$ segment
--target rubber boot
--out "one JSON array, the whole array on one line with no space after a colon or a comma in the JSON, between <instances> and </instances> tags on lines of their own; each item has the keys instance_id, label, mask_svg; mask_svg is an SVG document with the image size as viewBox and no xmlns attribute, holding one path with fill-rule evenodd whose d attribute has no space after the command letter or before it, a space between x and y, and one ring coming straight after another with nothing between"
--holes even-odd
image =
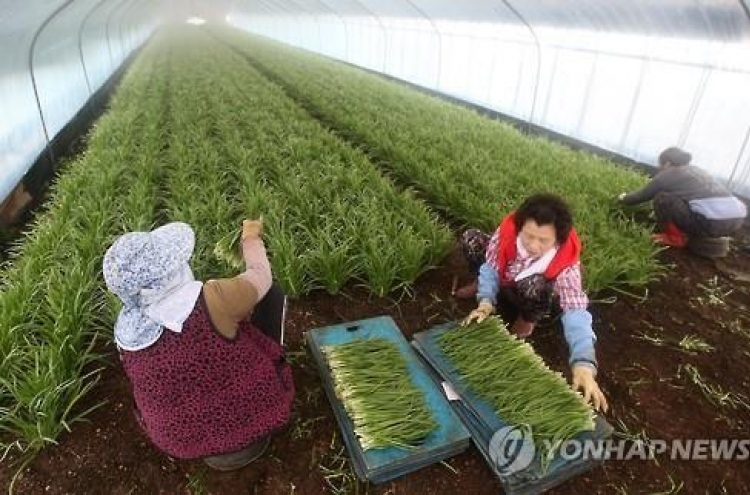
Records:
<instances>
[{"instance_id":1,"label":"rubber boot","mask_svg":"<svg viewBox=\"0 0 750 495\"><path fill-rule=\"evenodd\" d=\"M270 435L254 443L239 451L230 453L207 457L203 458L205 464L214 469L221 471L229 471L241 468L249 464L262 456L270 443L271 439Z\"/></svg>"},{"instance_id":2,"label":"rubber boot","mask_svg":"<svg viewBox=\"0 0 750 495\"><path fill-rule=\"evenodd\" d=\"M655 242L668 246L677 247L681 248L686 246L688 241L686 234L682 231L672 222L668 222L664 226L662 234L656 234L652 237Z\"/></svg>"}]
</instances>

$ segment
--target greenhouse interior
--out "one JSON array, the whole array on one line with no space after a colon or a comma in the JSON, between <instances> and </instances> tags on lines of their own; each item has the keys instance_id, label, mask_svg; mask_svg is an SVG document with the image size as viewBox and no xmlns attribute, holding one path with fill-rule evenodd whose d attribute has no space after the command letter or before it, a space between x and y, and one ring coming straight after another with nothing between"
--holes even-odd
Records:
<instances>
[{"instance_id":1,"label":"greenhouse interior","mask_svg":"<svg viewBox=\"0 0 750 495\"><path fill-rule=\"evenodd\" d=\"M557 0L37 0L0 2L0 245L0 487L16 494L323 494L750 493L750 91L750 2L746 0Z\"/></svg>"}]
</instances>

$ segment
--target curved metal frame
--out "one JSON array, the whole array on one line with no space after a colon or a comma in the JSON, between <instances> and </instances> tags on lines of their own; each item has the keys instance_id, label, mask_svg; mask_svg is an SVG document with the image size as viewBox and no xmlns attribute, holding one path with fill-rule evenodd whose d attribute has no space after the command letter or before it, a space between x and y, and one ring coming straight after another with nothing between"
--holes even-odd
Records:
<instances>
[{"instance_id":1,"label":"curved metal frame","mask_svg":"<svg viewBox=\"0 0 750 495\"><path fill-rule=\"evenodd\" d=\"M232 5L229 10L230 15L236 15L239 11L243 16L249 13L240 8L237 8L237 4L240 3L240 0L232 0ZM252 21L250 27L247 31L252 33L259 34L260 24L261 21ZM273 14L273 12L259 2L256 2L254 6L259 7L253 12L261 12L261 14L269 13ZM272 27L270 31L275 31L276 27ZM269 26L271 21L266 21ZM268 36L267 34L263 33L263 36ZM273 38L273 34L269 37Z\"/></svg>"},{"instance_id":2,"label":"curved metal frame","mask_svg":"<svg viewBox=\"0 0 750 495\"><path fill-rule=\"evenodd\" d=\"M580 134L585 122L585 119L588 113L588 109L591 91L597 73L598 63L600 53L594 53L594 59L592 63L590 72L586 82L586 87L584 91L584 98L582 104L581 110L578 117L575 129L575 134ZM633 106L635 107L635 102L633 102Z\"/></svg>"},{"instance_id":3,"label":"curved metal frame","mask_svg":"<svg viewBox=\"0 0 750 495\"><path fill-rule=\"evenodd\" d=\"M85 27L89 19L96 10L108 0L100 0L97 4L92 7L84 17L79 27L77 40L78 44L79 55L90 97L92 94L92 90L90 80L86 66L82 45L82 38Z\"/></svg>"},{"instance_id":4,"label":"curved metal frame","mask_svg":"<svg viewBox=\"0 0 750 495\"><path fill-rule=\"evenodd\" d=\"M46 148L51 161L54 162L54 154L51 147L51 142L39 95L38 88L35 75L33 62L35 47L41 33L44 29L52 20L58 14L67 7L72 4L73 0L67 0L50 14L41 24L37 29L31 43L28 54L28 65L35 98L46 142Z\"/></svg>"},{"instance_id":5,"label":"curved metal frame","mask_svg":"<svg viewBox=\"0 0 750 495\"><path fill-rule=\"evenodd\" d=\"M742 145L739 151L738 155L731 173L726 183L731 187L733 181L738 169L743 156L747 147L750 142L750 127L749 125ZM750 158L748 162L750 165Z\"/></svg>"},{"instance_id":6,"label":"curved metal frame","mask_svg":"<svg viewBox=\"0 0 750 495\"><path fill-rule=\"evenodd\" d=\"M322 45L323 46L322 40L322 36L321 32L320 23L315 13L307 9L302 5L297 3L293 0L286 0L291 3L300 9L304 16L312 17L315 22L317 28L318 40L318 52L323 53Z\"/></svg>"},{"instance_id":7,"label":"curved metal frame","mask_svg":"<svg viewBox=\"0 0 750 495\"><path fill-rule=\"evenodd\" d=\"M269 19L275 17L275 11L271 9L266 5L260 2L256 2L255 5L265 14L267 12ZM269 20L265 23L269 25L270 34L264 32L264 35L275 39L275 34L277 30L276 25L277 24L275 20ZM235 10L236 8L236 4L241 0L235 0ZM246 14L247 12L241 9L239 10ZM250 31L252 32L253 28L251 27ZM270 24L273 23L273 26Z\"/></svg>"},{"instance_id":8,"label":"curved metal frame","mask_svg":"<svg viewBox=\"0 0 750 495\"><path fill-rule=\"evenodd\" d=\"M638 79L636 87L626 119L625 126L623 130L619 144L620 148L624 148L627 142L627 138L628 138L637 107L642 91L645 78L648 71L651 66L651 58L644 58L642 61Z\"/></svg>"},{"instance_id":9,"label":"curved metal frame","mask_svg":"<svg viewBox=\"0 0 750 495\"><path fill-rule=\"evenodd\" d=\"M531 25L510 2L510 0L502 0L503 4L524 24L531 34L534 40L537 50L537 67L534 90L533 93L532 108L528 119L529 129L534 119L536 109L536 105L541 74L542 52L540 40L536 32Z\"/></svg>"},{"instance_id":10,"label":"curved metal frame","mask_svg":"<svg viewBox=\"0 0 750 495\"><path fill-rule=\"evenodd\" d=\"M745 13L749 21L750 21L750 7L747 0L739 0L740 5L743 10Z\"/></svg>"},{"instance_id":11,"label":"curved metal frame","mask_svg":"<svg viewBox=\"0 0 750 495\"><path fill-rule=\"evenodd\" d=\"M283 4L279 5L279 3L274 0L263 0L266 2L276 6L283 12L285 12L292 16L296 19L297 23L299 23L301 28L299 32L298 43L299 47L304 48L304 40L302 37L302 33L304 25L300 20L298 15L285 7Z\"/></svg>"},{"instance_id":12,"label":"curved metal frame","mask_svg":"<svg viewBox=\"0 0 750 495\"><path fill-rule=\"evenodd\" d=\"M127 7L123 9L120 20L118 28L118 32L120 41L121 55L121 59L125 60L127 49L124 42L123 33L123 29L124 21L126 18L126 12L132 9L132 7L138 2L132 1Z\"/></svg>"},{"instance_id":13,"label":"curved metal frame","mask_svg":"<svg viewBox=\"0 0 750 495\"><path fill-rule=\"evenodd\" d=\"M704 66L699 84L694 95L686 117L681 129L677 142L679 146L684 146L686 140L698 109L703 98L709 80L713 72L712 67L718 57L714 50L713 57L713 62L708 66ZM712 38L719 39L716 35L712 25L702 6L698 7L707 31L711 32Z\"/></svg>"},{"instance_id":14,"label":"curved metal frame","mask_svg":"<svg viewBox=\"0 0 750 495\"><path fill-rule=\"evenodd\" d=\"M123 18L125 18L125 12L128 12L127 17L130 21L131 12L137 7L141 7L145 0L134 0L123 13ZM121 21L119 31L120 33L121 43L124 48L123 59L127 57L134 47L130 46L125 47L124 40L122 34L122 28L125 23ZM132 32L132 27L134 24L129 22L129 28ZM128 39L129 43L130 43L130 38Z\"/></svg>"},{"instance_id":15,"label":"curved metal frame","mask_svg":"<svg viewBox=\"0 0 750 495\"><path fill-rule=\"evenodd\" d=\"M112 53L111 41L110 30L109 25L110 27L111 20L115 12L119 10L128 0L121 0L120 4L114 7L109 13L105 22L105 31L107 39L108 49L110 60L110 65L112 69L113 73L116 69Z\"/></svg>"},{"instance_id":16,"label":"curved metal frame","mask_svg":"<svg viewBox=\"0 0 750 495\"><path fill-rule=\"evenodd\" d=\"M430 16L410 0L405 0L408 4L428 21L437 35L438 39L438 62L436 82L436 90L440 91L440 83L442 68L442 49L443 41L441 32L434 21L431 16Z\"/></svg>"},{"instance_id":17,"label":"curved metal frame","mask_svg":"<svg viewBox=\"0 0 750 495\"><path fill-rule=\"evenodd\" d=\"M362 9L376 19L383 33L383 66L381 72L386 74L388 38L387 34L387 30L380 16L372 11L364 4L359 0L352 0L362 7Z\"/></svg>"},{"instance_id":18,"label":"curved metal frame","mask_svg":"<svg viewBox=\"0 0 750 495\"><path fill-rule=\"evenodd\" d=\"M316 0L327 9L331 11L334 15L338 17L342 24L344 28L345 40L345 60L349 62L349 40L348 27L344 17L337 11L325 3L324 0Z\"/></svg>"}]
</instances>

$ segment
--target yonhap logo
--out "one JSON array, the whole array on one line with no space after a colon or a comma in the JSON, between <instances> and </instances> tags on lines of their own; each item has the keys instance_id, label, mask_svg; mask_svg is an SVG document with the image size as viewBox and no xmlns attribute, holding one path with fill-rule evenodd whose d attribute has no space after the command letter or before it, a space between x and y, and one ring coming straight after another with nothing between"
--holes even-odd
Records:
<instances>
[{"instance_id":1,"label":"yonhap logo","mask_svg":"<svg viewBox=\"0 0 750 495\"><path fill-rule=\"evenodd\" d=\"M490 441L489 446L489 451L490 457L495 466L496 470L501 474L506 475L518 472L527 468L533 461L536 453L536 449L534 444L530 426L528 425L505 426L495 432Z\"/></svg>"}]
</instances>

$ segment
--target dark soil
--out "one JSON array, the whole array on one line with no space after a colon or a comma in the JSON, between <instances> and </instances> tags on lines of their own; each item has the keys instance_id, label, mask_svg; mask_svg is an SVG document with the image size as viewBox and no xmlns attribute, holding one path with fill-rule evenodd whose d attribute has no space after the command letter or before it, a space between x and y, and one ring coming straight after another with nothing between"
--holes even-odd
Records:
<instances>
[{"instance_id":1,"label":"dark soil","mask_svg":"<svg viewBox=\"0 0 750 495\"><path fill-rule=\"evenodd\" d=\"M467 270L456 248L440 267L422 277L411 295L404 295L400 300L373 298L363 288L351 287L340 295L315 294L290 303L286 331L290 360L293 364L298 394L296 404L298 419L287 431L277 437L265 457L240 471L225 473L211 471L199 461L174 460L160 453L139 430L131 412L131 397L128 384L114 355L95 393L82 408L101 400L108 403L59 439L59 445L46 448L22 474L14 487L19 494L55 493L153 494L157 493L276 494L354 493L393 494L498 493L502 488L474 447L442 464L437 464L377 487L356 482L347 463L337 425L314 366L305 353L303 333L312 328L385 314L392 315L406 336L440 323L464 317L473 307L472 301L457 301L450 295L453 278L468 281ZM593 306L600 364L599 381L612 406L605 418L622 433L655 439L750 438L750 409L712 404L680 366L694 364L703 379L727 392L750 396L750 255L734 249L720 265L671 249L663 253L663 262L675 265L666 279L652 284L643 300L617 293L615 304L598 302ZM678 461L662 455L656 460L611 461L552 490L554 494L683 492L688 493L750 493L750 470L746 461ZM567 349L560 328L551 323L536 330L530 342L554 369L566 370ZM716 349L708 353L688 353L676 345L687 334L698 336ZM0 468L0 479L9 480L16 469L8 459ZM663 339L660 346L647 337Z\"/></svg>"}]
</instances>

